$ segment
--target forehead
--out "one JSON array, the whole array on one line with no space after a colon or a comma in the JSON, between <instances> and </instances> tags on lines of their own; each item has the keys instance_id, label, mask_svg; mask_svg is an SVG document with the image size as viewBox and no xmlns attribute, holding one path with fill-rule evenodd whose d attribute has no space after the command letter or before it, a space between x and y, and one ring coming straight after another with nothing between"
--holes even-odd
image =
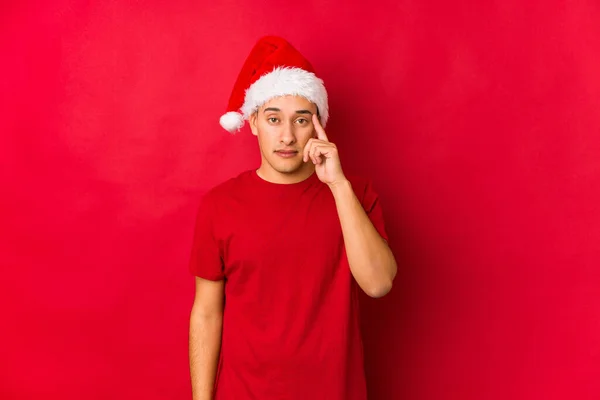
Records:
<instances>
[{"instance_id":1,"label":"forehead","mask_svg":"<svg viewBox=\"0 0 600 400\"><path fill-rule=\"evenodd\" d=\"M260 107L260 110L264 110L266 108L275 108L279 109L283 112L295 112L298 110L308 110L314 112L316 111L316 105L305 98L301 96L287 95L273 98Z\"/></svg>"}]
</instances>

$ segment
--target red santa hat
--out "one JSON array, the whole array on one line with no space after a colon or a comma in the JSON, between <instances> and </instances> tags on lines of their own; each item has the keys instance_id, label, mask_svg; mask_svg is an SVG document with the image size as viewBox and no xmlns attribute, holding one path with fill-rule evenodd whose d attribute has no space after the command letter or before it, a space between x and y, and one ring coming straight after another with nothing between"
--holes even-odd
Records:
<instances>
[{"instance_id":1,"label":"red santa hat","mask_svg":"<svg viewBox=\"0 0 600 400\"><path fill-rule=\"evenodd\" d=\"M274 36L268 36L260 39L251 51L242 68L233 88L226 113L220 117L220 125L227 131L234 133L239 130L253 113L261 106L273 98L288 95L295 95L302 96L316 105L319 113L321 124L325 126L329 117L328 98L326 90L322 80L317 77L311 64L290 44L284 39Z\"/></svg>"}]
</instances>

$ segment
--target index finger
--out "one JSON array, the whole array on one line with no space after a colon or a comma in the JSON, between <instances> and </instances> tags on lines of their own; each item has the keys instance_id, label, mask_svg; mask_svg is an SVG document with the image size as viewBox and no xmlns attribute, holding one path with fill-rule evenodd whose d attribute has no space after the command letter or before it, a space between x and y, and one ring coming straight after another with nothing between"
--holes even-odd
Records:
<instances>
[{"instance_id":1,"label":"index finger","mask_svg":"<svg viewBox=\"0 0 600 400\"><path fill-rule=\"evenodd\" d=\"M327 135L326 134L321 124L317 115L318 114L313 114L313 123L317 134L317 138L324 141L328 141Z\"/></svg>"}]
</instances>

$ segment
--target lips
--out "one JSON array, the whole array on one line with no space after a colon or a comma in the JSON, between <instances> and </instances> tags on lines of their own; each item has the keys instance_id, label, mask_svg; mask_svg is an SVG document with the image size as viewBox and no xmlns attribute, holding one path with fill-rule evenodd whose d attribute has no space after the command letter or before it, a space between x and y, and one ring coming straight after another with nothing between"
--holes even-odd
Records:
<instances>
[{"instance_id":1,"label":"lips","mask_svg":"<svg viewBox=\"0 0 600 400\"><path fill-rule=\"evenodd\" d=\"M281 157L285 158L289 158L294 157L298 154L298 151L292 150L281 150L274 152Z\"/></svg>"}]
</instances>

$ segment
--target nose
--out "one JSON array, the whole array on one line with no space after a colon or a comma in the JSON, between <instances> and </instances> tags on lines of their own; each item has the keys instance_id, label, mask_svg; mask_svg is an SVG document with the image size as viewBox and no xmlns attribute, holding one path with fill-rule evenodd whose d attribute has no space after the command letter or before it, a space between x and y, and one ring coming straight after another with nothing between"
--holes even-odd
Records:
<instances>
[{"instance_id":1,"label":"nose","mask_svg":"<svg viewBox=\"0 0 600 400\"><path fill-rule=\"evenodd\" d=\"M283 125L281 133L281 138L280 136L281 143L287 146L294 144L296 141L295 133L294 130L293 123L289 122L291 123L285 124Z\"/></svg>"}]
</instances>

